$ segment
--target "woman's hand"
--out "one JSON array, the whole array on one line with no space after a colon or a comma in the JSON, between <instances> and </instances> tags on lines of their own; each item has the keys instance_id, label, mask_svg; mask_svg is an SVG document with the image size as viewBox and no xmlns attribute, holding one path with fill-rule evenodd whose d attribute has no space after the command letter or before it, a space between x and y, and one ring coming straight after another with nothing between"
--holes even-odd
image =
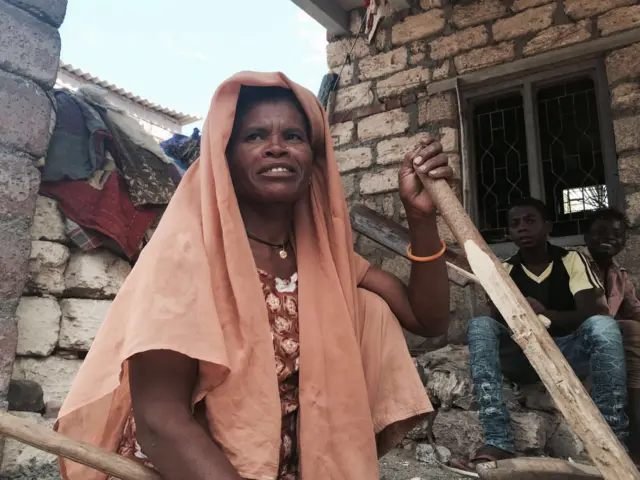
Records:
<instances>
[{"instance_id":1,"label":"woman's hand","mask_svg":"<svg viewBox=\"0 0 640 480\"><path fill-rule=\"evenodd\" d=\"M408 217L421 217L433 215L436 209L431 198L423 186L417 174L416 170L422 174L427 174L430 178L450 180L453 176L453 170L448 164L448 156L442 152L442 144L430 136L405 155L404 161L399 173L399 187L401 199Z\"/></svg>"}]
</instances>

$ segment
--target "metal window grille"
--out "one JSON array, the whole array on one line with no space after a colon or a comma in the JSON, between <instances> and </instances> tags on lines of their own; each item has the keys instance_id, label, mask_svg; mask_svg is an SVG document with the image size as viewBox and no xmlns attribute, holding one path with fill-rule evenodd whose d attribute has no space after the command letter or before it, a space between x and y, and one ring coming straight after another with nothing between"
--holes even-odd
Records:
<instances>
[{"instance_id":1,"label":"metal window grille","mask_svg":"<svg viewBox=\"0 0 640 480\"><path fill-rule=\"evenodd\" d=\"M563 244L573 245L582 243L586 217L590 211L611 205L619 206L617 167L611 122L608 110L608 93L605 74L599 61L540 73L524 78L465 92L465 125L468 131L470 160L463 174L470 175L472 197L469 211L488 243L508 243L507 214L509 205L518 198L530 196L544 200L554 227L552 235Z\"/></svg>"}]
</instances>

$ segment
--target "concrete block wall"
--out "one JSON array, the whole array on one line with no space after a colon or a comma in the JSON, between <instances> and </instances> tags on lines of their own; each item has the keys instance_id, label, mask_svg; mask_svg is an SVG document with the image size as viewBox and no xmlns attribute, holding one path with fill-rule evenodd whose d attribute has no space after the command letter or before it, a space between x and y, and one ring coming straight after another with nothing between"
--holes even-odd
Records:
<instances>
[{"instance_id":1,"label":"concrete block wall","mask_svg":"<svg viewBox=\"0 0 640 480\"><path fill-rule=\"evenodd\" d=\"M0 285L0 409L6 410L8 389L18 342L18 333L16 312L26 283L31 246L30 232L39 188L40 176L36 166L46 152L54 119L53 109L48 93L53 87L57 75L61 44L58 31L66 12L67 0L0 0L0 271L2 278ZM11 449L11 441L7 441L7 448Z\"/></svg>"},{"instance_id":2,"label":"concrete block wall","mask_svg":"<svg viewBox=\"0 0 640 480\"><path fill-rule=\"evenodd\" d=\"M563 47L589 41L640 26L640 2L635 0L477 0L468 2L445 0L412 0L410 9L396 13L384 22L371 45L357 34L362 24L362 10L351 11L351 36L331 40L327 48L328 66L333 71L342 74L330 107L332 132L348 201L364 203L399 222L406 221L397 191L397 170L405 152L427 133L439 136L456 174L452 187L461 198L460 154L458 107L454 91L428 96L426 87L429 83L544 53ZM622 184L626 187L627 212L635 225L640 221L640 194L635 194L640 177L640 126L639 107L640 49L636 44L605 55L611 92L611 103ZM356 248L373 263L407 278L410 264L362 237L356 240ZM465 323L470 315L466 296L453 286L452 307L455 319L449 338L455 342L465 341ZM640 280L639 230L633 230L626 258ZM439 224L441 237L449 243L456 241L442 220ZM347 54L350 62L343 66Z\"/></svg>"}]
</instances>

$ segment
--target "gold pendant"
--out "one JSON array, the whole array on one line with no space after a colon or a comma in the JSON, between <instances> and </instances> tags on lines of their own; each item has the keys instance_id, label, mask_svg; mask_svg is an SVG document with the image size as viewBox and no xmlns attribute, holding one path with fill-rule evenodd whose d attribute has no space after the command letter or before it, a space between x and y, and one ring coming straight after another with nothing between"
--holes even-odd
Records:
<instances>
[{"instance_id":1,"label":"gold pendant","mask_svg":"<svg viewBox=\"0 0 640 480\"><path fill-rule=\"evenodd\" d=\"M288 253L285 248L282 248L279 253L280 258L284 260L285 259L288 257Z\"/></svg>"}]
</instances>

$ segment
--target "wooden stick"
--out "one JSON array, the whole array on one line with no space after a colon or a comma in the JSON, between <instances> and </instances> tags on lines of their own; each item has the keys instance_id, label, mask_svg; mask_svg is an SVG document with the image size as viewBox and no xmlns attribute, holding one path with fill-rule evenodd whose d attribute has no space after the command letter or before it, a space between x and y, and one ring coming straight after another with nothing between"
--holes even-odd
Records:
<instances>
[{"instance_id":1,"label":"wooden stick","mask_svg":"<svg viewBox=\"0 0 640 480\"><path fill-rule=\"evenodd\" d=\"M603 478L595 467L576 463L571 463L565 460L548 458L517 458L479 464L477 470L480 479L503 480L594 480Z\"/></svg>"},{"instance_id":2,"label":"wooden stick","mask_svg":"<svg viewBox=\"0 0 640 480\"><path fill-rule=\"evenodd\" d=\"M576 435L581 439L596 466L606 480L640 479L640 474L621 444L605 421L564 357L515 284L489 248L445 180L435 181L420 174L420 178L449 227L464 249L471 268L511 329L514 341L520 346Z\"/></svg>"},{"instance_id":3,"label":"wooden stick","mask_svg":"<svg viewBox=\"0 0 640 480\"><path fill-rule=\"evenodd\" d=\"M355 204L350 211L351 227L357 232L407 259L406 251L409 241L409 230L362 204ZM478 279L460 265L457 265L453 262L466 263L460 255L450 249L445 252L447 262L449 281L461 287L465 287L470 283L479 284Z\"/></svg>"},{"instance_id":4,"label":"wooden stick","mask_svg":"<svg viewBox=\"0 0 640 480\"><path fill-rule=\"evenodd\" d=\"M64 457L95 469L122 480L163 480L160 475L152 470L114 453L109 452L89 444L71 439L48 428L5 412L0 412L0 435L4 435L36 448L58 456Z\"/></svg>"}]
</instances>

